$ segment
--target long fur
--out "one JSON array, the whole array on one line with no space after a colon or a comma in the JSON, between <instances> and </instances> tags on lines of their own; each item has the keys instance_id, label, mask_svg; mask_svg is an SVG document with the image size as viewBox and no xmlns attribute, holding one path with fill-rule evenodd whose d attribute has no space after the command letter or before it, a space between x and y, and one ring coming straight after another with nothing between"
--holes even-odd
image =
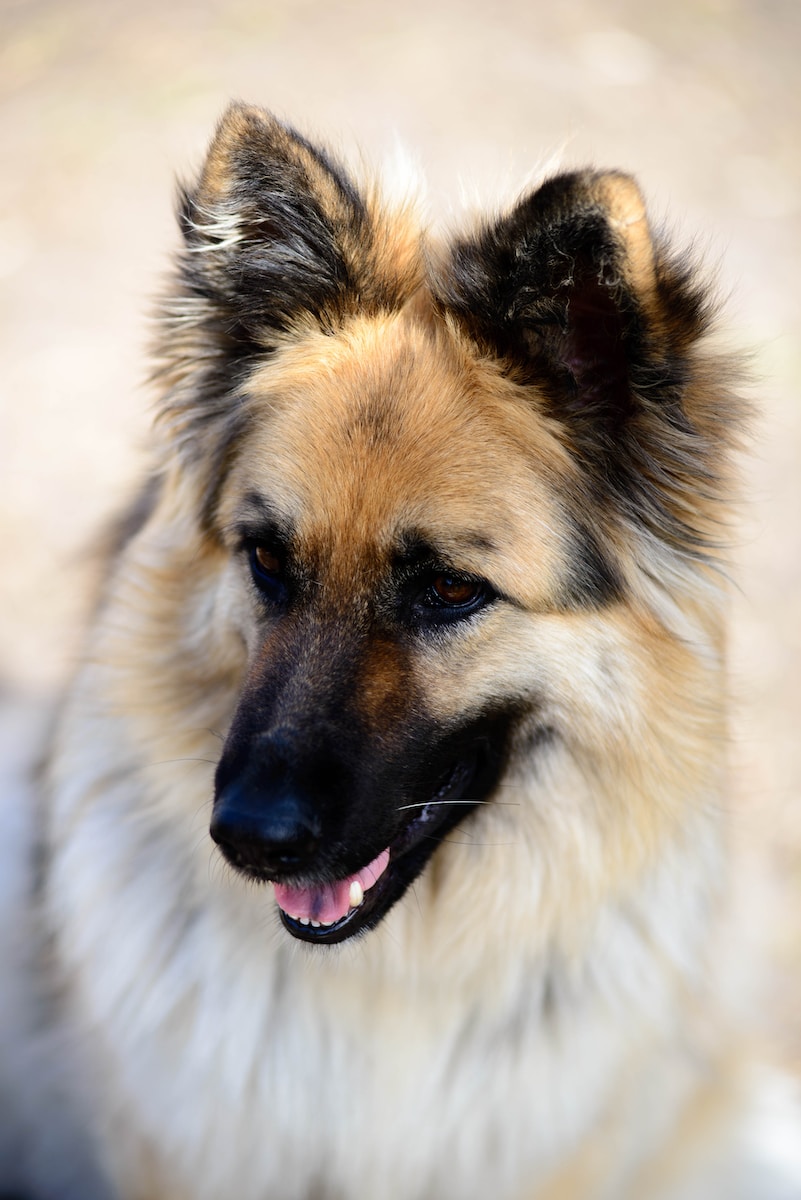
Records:
<instances>
[{"instance_id":1,"label":"long fur","mask_svg":"<svg viewBox=\"0 0 801 1200\"><path fill-rule=\"evenodd\" d=\"M100 1183L39 1182L41 1197L104 1195L122 1200L352 1200L359 1195L394 1200L790 1200L801 1193L798 1128L784 1086L749 1059L713 966L726 906L725 586L717 551L726 523L742 414L728 363L709 346L710 299L687 263L654 238L635 182L613 171L556 176L509 210L448 241L424 235L411 206L391 212L373 186L361 191L328 155L261 110L235 105L223 118L198 181L180 194L181 253L163 313L155 377L162 396L151 477L118 538L83 662L64 702L46 769L41 888L52 1021L80 1065L74 1107L85 1107ZM271 884L258 882L213 846L207 829L233 781L255 778L272 805L276 761L297 781L311 759L323 843L303 870L315 887L363 867L432 796L442 796L440 751L464 756L491 747L487 792L450 801L453 819L415 879L374 927L337 945L305 944L280 922ZM440 608L431 584L454 574L476 609ZM267 547L265 583L252 547Z\"/></svg>"}]
</instances>

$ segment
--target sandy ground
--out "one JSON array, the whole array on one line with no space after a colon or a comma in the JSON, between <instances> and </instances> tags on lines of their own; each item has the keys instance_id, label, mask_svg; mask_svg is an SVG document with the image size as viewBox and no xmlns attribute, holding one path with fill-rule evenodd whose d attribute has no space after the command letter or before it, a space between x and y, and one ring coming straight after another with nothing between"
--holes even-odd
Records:
<instances>
[{"instance_id":1,"label":"sandy ground","mask_svg":"<svg viewBox=\"0 0 801 1200\"><path fill-rule=\"evenodd\" d=\"M174 243L171 209L174 174L193 170L221 108L233 96L266 104L311 134L377 161L398 139L415 153L428 179L431 211L448 215L463 199L515 188L550 159L623 167L638 174L657 220L664 220L718 268L732 346L752 351L759 411L735 566L733 685L736 697L732 783L747 876L758 857L775 885L769 928L778 966L768 1009L781 1018L784 1053L799 1057L801 1038L801 429L798 271L801 224L801 7L796 0L674 0L669 6L626 0L510 0L495 6L473 0L351 0L325 4L318 0L161 0L0 0L0 563L0 748L5 776L30 757L41 715L75 653L95 529L127 493L147 431L151 398L144 387L148 308Z\"/></svg>"}]
</instances>

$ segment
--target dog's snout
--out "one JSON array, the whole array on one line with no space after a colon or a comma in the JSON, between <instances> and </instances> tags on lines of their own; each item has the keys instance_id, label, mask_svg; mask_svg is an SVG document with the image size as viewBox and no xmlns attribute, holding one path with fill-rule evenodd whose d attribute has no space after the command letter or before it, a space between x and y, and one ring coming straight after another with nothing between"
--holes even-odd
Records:
<instances>
[{"instance_id":1,"label":"dog's snout","mask_svg":"<svg viewBox=\"0 0 801 1200\"><path fill-rule=\"evenodd\" d=\"M319 849L321 838L320 822L310 805L300 796L285 793L279 797L255 795L247 788L233 782L217 797L210 827L211 836L232 864L277 878L301 871L312 866Z\"/></svg>"}]
</instances>

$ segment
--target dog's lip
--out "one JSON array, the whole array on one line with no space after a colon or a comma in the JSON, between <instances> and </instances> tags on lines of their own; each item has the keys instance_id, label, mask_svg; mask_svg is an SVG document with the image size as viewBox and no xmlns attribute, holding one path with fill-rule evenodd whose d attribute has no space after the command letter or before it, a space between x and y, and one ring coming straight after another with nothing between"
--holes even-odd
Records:
<instances>
[{"instance_id":1,"label":"dog's lip","mask_svg":"<svg viewBox=\"0 0 801 1200\"><path fill-rule=\"evenodd\" d=\"M279 903L278 908L283 926L297 939L315 944L332 944L341 942L374 926L420 872L454 822L454 813L464 816L478 804L462 798L475 774L475 760L471 758L455 763L430 800L406 808L407 812L418 806L420 811L411 816L388 848L388 863L369 890L365 890L363 900L332 924L315 926L289 915Z\"/></svg>"}]
</instances>

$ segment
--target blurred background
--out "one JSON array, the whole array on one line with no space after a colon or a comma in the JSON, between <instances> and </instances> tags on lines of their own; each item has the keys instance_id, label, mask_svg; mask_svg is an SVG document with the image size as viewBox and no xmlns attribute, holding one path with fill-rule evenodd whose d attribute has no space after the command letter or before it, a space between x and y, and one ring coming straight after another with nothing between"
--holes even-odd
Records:
<instances>
[{"instance_id":1,"label":"blurred background","mask_svg":"<svg viewBox=\"0 0 801 1200\"><path fill-rule=\"evenodd\" d=\"M400 141L415 157L427 179L430 211L447 222L466 200L511 194L551 161L625 168L639 176L655 219L695 246L717 271L731 347L751 351L758 407L734 565L732 792L743 898L756 880L770 883L758 923L775 965L762 1007L780 1054L801 1064L801 324L801 4L796 0L675 0L665 5L629 0L403 0L136 0L0 0L0 771L3 787L32 759L54 695L74 659L88 596L93 540L105 517L129 495L147 436L152 398L145 387L148 313L175 244L172 210L175 177L196 169L221 108L234 96L262 104L349 157L377 163Z\"/></svg>"}]
</instances>

